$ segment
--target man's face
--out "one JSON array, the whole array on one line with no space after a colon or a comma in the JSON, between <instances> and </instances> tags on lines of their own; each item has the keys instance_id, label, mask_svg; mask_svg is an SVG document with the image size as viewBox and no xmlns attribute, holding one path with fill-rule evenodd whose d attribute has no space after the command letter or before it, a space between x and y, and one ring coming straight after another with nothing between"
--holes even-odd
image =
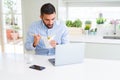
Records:
<instances>
[{"instance_id":1,"label":"man's face","mask_svg":"<svg viewBox=\"0 0 120 80\"><path fill-rule=\"evenodd\" d=\"M54 13L52 14L45 14L41 15L41 18L48 29L51 29L53 26L53 22L54 24L56 14Z\"/></svg>"}]
</instances>

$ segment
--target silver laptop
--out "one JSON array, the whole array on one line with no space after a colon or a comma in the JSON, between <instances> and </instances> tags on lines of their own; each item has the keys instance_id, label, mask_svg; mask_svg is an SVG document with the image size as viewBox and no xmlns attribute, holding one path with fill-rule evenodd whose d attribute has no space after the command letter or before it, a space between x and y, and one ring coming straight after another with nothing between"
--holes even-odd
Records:
<instances>
[{"instance_id":1,"label":"silver laptop","mask_svg":"<svg viewBox=\"0 0 120 80\"><path fill-rule=\"evenodd\" d=\"M53 65L58 66L59 66L71 64L82 63L84 58L84 56L85 44L83 43L68 43L70 44L58 45L56 46L55 53L55 58L49 59L48 58L49 62L51 62Z\"/></svg>"}]
</instances>

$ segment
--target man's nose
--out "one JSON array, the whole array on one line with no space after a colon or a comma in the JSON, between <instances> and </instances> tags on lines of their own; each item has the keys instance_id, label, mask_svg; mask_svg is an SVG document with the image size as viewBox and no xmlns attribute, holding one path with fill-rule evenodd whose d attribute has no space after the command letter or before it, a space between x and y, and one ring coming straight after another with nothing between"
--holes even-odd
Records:
<instances>
[{"instance_id":1,"label":"man's nose","mask_svg":"<svg viewBox=\"0 0 120 80\"><path fill-rule=\"evenodd\" d=\"M50 19L49 24L53 24L53 21L51 20Z\"/></svg>"}]
</instances>

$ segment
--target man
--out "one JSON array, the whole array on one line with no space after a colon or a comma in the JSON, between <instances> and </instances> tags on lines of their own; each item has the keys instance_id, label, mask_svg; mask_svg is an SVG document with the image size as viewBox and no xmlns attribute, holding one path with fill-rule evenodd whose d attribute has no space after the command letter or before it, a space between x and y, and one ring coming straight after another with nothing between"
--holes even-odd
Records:
<instances>
[{"instance_id":1,"label":"man","mask_svg":"<svg viewBox=\"0 0 120 80\"><path fill-rule=\"evenodd\" d=\"M65 44L69 42L68 37L68 31L66 26L58 21L55 20L56 14L55 8L51 3L48 3L44 4L41 8L41 13L40 18L42 19L33 23L32 24L29 29L27 35L27 37L25 45L26 50L35 50L36 54L45 55L54 55L55 51L55 47L56 45ZM49 43L51 47L47 47L46 43ZM48 39L48 41L46 40L45 42L45 39Z\"/></svg>"}]
</instances>

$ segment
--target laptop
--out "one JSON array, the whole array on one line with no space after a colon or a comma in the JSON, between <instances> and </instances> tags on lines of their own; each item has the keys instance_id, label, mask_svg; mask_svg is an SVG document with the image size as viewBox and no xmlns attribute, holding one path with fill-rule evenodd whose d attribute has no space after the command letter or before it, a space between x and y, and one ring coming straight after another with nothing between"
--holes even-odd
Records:
<instances>
[{"instance_id":1,"label":"laptop","mask_svg":"<svg viewBox=\"0 0 120 80\"><path fill-rule=\"evenodd\" d=\"M68 43L70 44L57 45L55 49L55 58L52 58L48 59L50 63L51 63L55 66L69 65L70 64L82 63L84 58L85 47L85 43Z\"/></svg>"}]
</instances>

